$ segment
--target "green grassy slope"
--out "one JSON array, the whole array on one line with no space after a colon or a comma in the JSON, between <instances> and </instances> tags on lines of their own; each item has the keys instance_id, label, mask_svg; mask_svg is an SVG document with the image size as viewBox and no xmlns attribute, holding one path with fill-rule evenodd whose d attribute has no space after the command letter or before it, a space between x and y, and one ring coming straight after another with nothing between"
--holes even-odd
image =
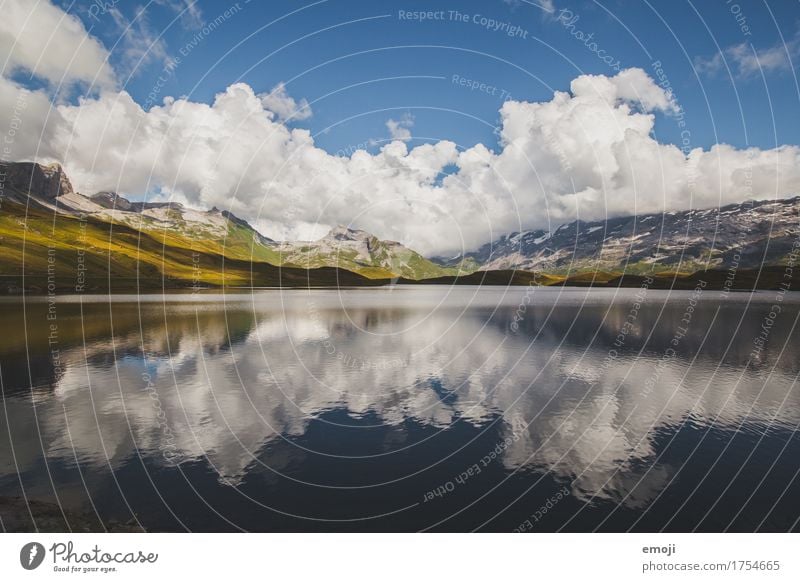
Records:
<instances>
[{"instance_id":1,"label":"green grassy slope","mask_svg":"<svg viewBox=\"0 0 800 582\"><path fill-rule=\"evenodd\" d=\"M233 233L242 238L233 246L226 237L225 242L190 239L173 231L143 232L126 225L62 215L5 201L0 212L0 279L8 286L19 286L23 284L31 290L44 289L49 279L58 289L73 290L86 280L84 291L113 289L118 290L141 288L183 288L197 286L299 286L372 285L382 283L339 268L303 269L273 266L264 260L249 260L248 241L243 233Z\"/></svg>"}]
</instances>

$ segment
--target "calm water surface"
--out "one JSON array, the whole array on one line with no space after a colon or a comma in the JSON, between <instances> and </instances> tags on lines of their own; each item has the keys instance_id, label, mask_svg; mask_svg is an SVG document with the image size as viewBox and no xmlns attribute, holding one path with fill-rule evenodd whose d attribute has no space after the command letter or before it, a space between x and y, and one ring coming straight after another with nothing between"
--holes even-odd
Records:
<instances>
[{"instance_id":1,"label":"calm water surface","mask_svg":"<svg viewBox=\"0 0 800 582\"><path fill-rule=\"evenodd\" d=\"M390 289L257 291L251 293L98 297L61 297L53 305L45 298L0 300L2 397L0 420L0 495L60 503L65 509L123 522L134 519L149 530L362 531L440 530L535 531L738 531L798 529L800 514L800 390L797 385L800 343L796 329L800 296L790 293L733 294L626 290L411 287Z\"/></svg>"}]
</instances>

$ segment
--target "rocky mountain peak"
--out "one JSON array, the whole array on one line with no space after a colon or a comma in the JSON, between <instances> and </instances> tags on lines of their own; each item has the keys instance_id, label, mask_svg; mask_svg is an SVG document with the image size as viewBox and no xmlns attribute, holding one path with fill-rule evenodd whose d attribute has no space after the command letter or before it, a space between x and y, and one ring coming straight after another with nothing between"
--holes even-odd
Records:
<instances>
[{"instance_id":1,"label":"rocky mountain peak","mask_svg":"<svg viewBox=\"0 0 800 582\"><path fill-rule=\"evenodd\" d=\"M6 163L0 164L0 172L4 179L4 186L9 187L17 191L30 194L48 200L53 200L57 197L73 193L74 191L70 181L60 163L43 164L32 162L20 162L18 163Z\"/></svg>"},{"instance_id":2,"label":"rocky mountain peak","mask_svg":"<svg viewBox=\"0 0 800 582\"><path fill-rule=\"evenodd\" d=\"M103 191L95 194L90 197L91 200L100 206L107 209L115 209L125 211L129 211L133 210L133 204L126 198L114 192Z\"/></svg>"},{"instance_id":3,"label":"rocky mountain peak","mask_svg":"<svg viewBox=\"0 0 800 582\"><path fill-rule=\"evenodd\" d=\"M374 237L365 231L362 230L352 229L340 224L330 230L323 240L352 241L356 241L361 242Z\"/></svg>"}]
</instances>

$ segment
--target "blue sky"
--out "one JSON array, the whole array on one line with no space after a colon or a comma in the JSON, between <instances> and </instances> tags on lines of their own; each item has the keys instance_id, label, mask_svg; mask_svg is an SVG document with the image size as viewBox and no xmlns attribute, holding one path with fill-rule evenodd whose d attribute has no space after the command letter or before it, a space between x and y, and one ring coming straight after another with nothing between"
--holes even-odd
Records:
<instances>
[{"instance_id":1,"label":"blue sky","mask_svg":"<svg viewBox=\"0 0 800 582\"><path fill-rule=\"evenodd\" d=\"M161 91L165 95L188 95L195 101L206 101L235 81L245 81L257 91L267 91L283 80L291 96L311 101L314 116L296 125L311 129L319 146L332 153L388 137L385 121L408 113L414 116L413 141L449 139L466 148L480 141L493 148L499 108L505 95L528 101L548 100L555 90L567 90L571 80L581 74L613 74L613 70L575 36L577 31L592 35L597 47L625 67L640 67L652 75L654 60L663 63L663 70L684 112L692 146L708 147L717 142L766 148L800 141L797 80L788 64L761 72L739 73L735 60L726 57L733 74L724 68L697 71L696 63L743 42L761 52L786 45L792 57L800 20L800 5L796 2L672 2L556 2L551 13L532 2L496 0L445 2L327 0L321 2L239 1L240 9L205 35L202 28L223 15L228 2L197 1L198 17L178 17L179 0L145 3L120 0L115 7L137 26L143 22L154 38L162 37L166 56L181 59ZM120 27L110 13L86 2L61 2L61 6L78 17L109 49L120 40ZM142 105L164 71L164 57L153 56L133 71L125 87ZM659 141L681 143L681 131L671 119L659 119L656 128ZM513 36L481 26L481 17L518 26L521 32ZM401 12L439 12L439 19L422 22L401 17ZM468 88L453 82L454 75L498 89L494 91ZM118 70L123 69L123 42L110 52ZM195 45L184 58L180 52L195 38ZM565 10L578 17L568 28ZM457 19L453 11L467 16L467 22Z\"/></svg>"}]
</instances>

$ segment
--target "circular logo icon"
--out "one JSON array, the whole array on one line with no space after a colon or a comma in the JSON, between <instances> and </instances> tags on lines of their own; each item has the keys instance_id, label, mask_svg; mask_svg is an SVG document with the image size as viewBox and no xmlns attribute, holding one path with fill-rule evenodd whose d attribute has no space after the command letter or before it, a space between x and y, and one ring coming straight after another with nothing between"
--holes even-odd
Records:
<instances>
[{"instance_id":1,"label":"circular logo icon","mask_svg":"<svg viewBox=\"0 0 800 582\"><path fill-rule=\"evenodd\" d=\"M23 568L27 570L33 570L40 566L45 557L45 549L43 545L37 542L30 542L23 546L20 552L20 562Z\"/></svg>"}]
</instances>

